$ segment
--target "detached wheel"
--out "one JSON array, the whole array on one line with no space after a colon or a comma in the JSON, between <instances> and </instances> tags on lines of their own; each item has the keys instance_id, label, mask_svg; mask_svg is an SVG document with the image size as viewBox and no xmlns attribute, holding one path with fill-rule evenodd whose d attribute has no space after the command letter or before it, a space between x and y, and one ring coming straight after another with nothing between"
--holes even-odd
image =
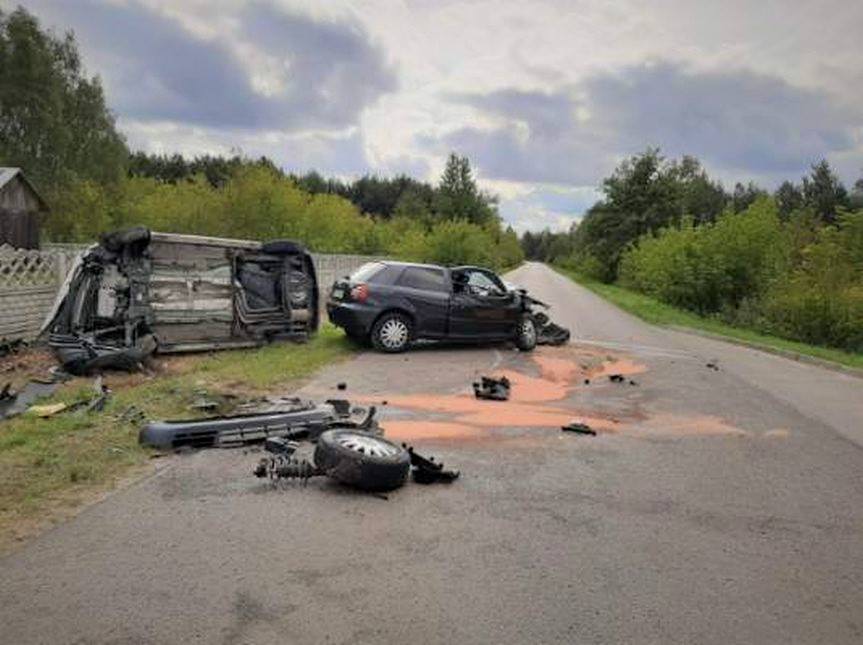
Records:
<instances>
[{"instance_id":1,"label":"detached wheel","mask_svg":"<svg viewBox=\"0 0 863 645\"><path fill-rule=\"evenodd\" d=\"M535 321L531 315L524 315L519 322L515 339L515 344L520 351L531 351L536 347L537 341L537 330Z\"/></svg>"},{"instance_id":2,"label":"detached wheel","mask_svg":"<svg viewBox=\"0 0 863 645\"><path fill-rule=\"evenodd\" d=\"M373 347L379 351L389 353L398 353L407 349L412 333L412 321L406 316L396 312L382 315L373 326L370 336Z\"/></svg>"},{"instance_id":3,"label":"detached wheel","mask_svg":"<svg viewBox=\"0 0 863 645\"><path fill-rule=\"evenodd\" d=\"M404 448L378 436L355 430L330 430L321 434L317 443L314 456L315 465L327 475L344 484L364 490L389 490L399 487L405 483L410 469L410 456Z\"/></svg>"}]
</instances>

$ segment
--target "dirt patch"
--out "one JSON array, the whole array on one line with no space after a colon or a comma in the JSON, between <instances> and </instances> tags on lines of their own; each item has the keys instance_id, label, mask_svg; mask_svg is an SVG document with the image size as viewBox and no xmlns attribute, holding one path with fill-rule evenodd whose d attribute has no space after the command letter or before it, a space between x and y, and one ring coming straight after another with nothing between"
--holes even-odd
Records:
<instances>
[{"instance_id":1,"label":"dirt patch","mask_svg":"<svg viewBox=\"0 0 863 645\"><path fill-rule=\"evenodd\" d=\"M763 433L762 437L769 439L786 439L790 436L790 432L788 429L781 428L777 429L772 429L767 431Z\"/></svg>"},{"instance_id":2,"label":"dirt patch","mask_svg":"<svg viewBox=\"0 0 863 645\"><path fill-rule=\"evenodd\" d=\"M9 354L0 358L0 385L10 382L17 388L21 386L31 378L45 378L49 376L49 370L57 364L52 353L46 349L40 348L30 348Z\"/></svg>"}]
</instances>

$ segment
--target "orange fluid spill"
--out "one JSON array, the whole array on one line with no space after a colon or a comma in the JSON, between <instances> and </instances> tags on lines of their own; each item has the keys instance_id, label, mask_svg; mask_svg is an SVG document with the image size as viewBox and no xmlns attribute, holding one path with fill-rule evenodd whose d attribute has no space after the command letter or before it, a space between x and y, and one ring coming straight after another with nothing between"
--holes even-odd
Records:
<instances>
[{"instance_id":1,"label":"orange fluid spill","mask_svg":"<svg viewBox=\"0 0 863 645\"><path fill-rule=\"evenodd\" d=\"M616 359L614 360L608 360L604 361L598 370L592 370L592 376L595 377L605 376L613 374L619 374L628 376L646 372L646 366L627 359Z\"/></svg>"},{"instance_id":2,"label":"orange fluid spill","mask_svg":"<svg viewBox=\"0 0 863 645\"><path fill-rule=\"evenodd\" d=\"M558 383L570 383L580 376L582 371L578 363L568 359L552 357L538 354L532 357L533 361L540 369L542 379Z\"/></svg>"},{"instance_id":3,"label":"orange fluid spill","mask_svg":"<svg viewBox=\"0 0 863 645\"><path fill-rule=\"evenodd\" d=\"M515 371L505 370L498 373L511 381L510 401L530 403L535 402L544 402L560 400L566 397L570 388L568 383L555 381L529 376Z\"/></svg>"},{"instance_id":4,"label":"orange fluid spill","mask_svg":"<svg viewBox=\"0 0 863 645\"><path fill-rule=\"evenodd\" d=\"M392 420L385 423L386 432L385 436L391 440L402 441L421 439L461 439L482 436L487 434L486 430L476 427L454 422L406 420Z\"/></svg>"},{"instance_id":5,"label":"orange fluid spill","mask_svg":"<svg viewBox=\"0 0 863 645\"><path fill-rule=\"evenodd\" d=\"M627 433L636 436L675 437L700 436L747 436L749 432L728 424L719 417L704 415L687 416L671 414L656 414L643 423L627 428Z\"/></svg>"}]
</instances>

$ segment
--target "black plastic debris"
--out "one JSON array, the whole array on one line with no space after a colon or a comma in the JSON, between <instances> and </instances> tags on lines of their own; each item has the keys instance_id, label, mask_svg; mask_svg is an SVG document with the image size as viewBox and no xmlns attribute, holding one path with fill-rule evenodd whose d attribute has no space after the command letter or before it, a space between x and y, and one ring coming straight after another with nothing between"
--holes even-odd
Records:
<instances>
[{"instance_id":1,"label":"black plastic debris","mask_svg":"<svg viewBox=\"0 0 863 645\"><path fill-rule=\"evenodd\" d=\"M341 382L337 384L337 389L341 391L343 391L347 389L347 385L345 382Z\"/></svg>"},{"instance_id":2,"label":"black plastic debris","mask_svg":"<svg viewBox=\"0 0 863 645\"><path fill-rule=\"evenodd\" d=\"M589 385L591 381L589 380L591 379L584 379L584 385Z\"/></svg>"},{"instance_id":3,"label":"black plastic debris","mask_svg":"<svg viewBox=\"0 0 863 645\"><path fill-rule=\"evenodd\" d=\"M585 435L595 436L597 435L596 431L591 428L586 424L578 422L574 422L562 427L562 431Z\"/></svg>"},{"instance_id":4,"label":"black plastic debris","mask_svg":"<svg viewBox=\"0 0 863 645\"><path fill-rule=\"evenodd\" d=\"M570 331L563 327L552 322L546 313L542 312L536 312L532 314L537 336L537 345L547 345L556 346L566 344L570 339ZM529 304L536 305L548 308L547 304L530 297L525 294L525 297Z\"/></svg>"},{"instance_id":5,"label":"black plastic debris","mask_svg":"<svg viewBox=\"0 0 863 645\"><path fill-rule=\"evenodd\" d=\"M427 458L420 455L415 452L412 446L405 444L401 444L409 453L413 479L417 483L421 484L444 483L451 483L460 477L460 471L445 470L443 462L436 462L434 457Z\"/></svg>"},{"instance_id":6,"label":"black plastic debris","mask_svg":"<svg viewBox=\"0 0 863 645\"><path fill-rule=\"evenodd\" d=\"M706 362L706 367L715 371L719 371L719 367L716 361L711 361L707 363Z\"/></svg>"},{"instance_id":7,"label":"black plastic debris","mask_svg":"<svg viewBox=\"0 0 863 645\"><path fill-rule=\"evenodd\" d=\"M508 400L510 394L511 384L508 378L502 377L498 379L491 377L482 376L480 382L474 382L473 387L476 398L480 399L502 401Z\"/></svg>"},{"instance_id":8,"label":"black plastic debris","mask_svg":"<svg viewBox=\"0 0 863 645\"><path fill-rule=\"evenodd\" d=\"M636 386L639 384L634 380L630 379L629 382L630 385L632 386Z\"/></svg>"},{"instance_id":9,"label":"black plastic debris","mask_svg":"<svg viewBox=\"0 0 863 645\"><path fill-rule=\"evenodd\" d=\"M626 379L625 378L622 374L610 374L608 377L611 382L618 383L625 383Z\"/></svg>"}]
</instances>

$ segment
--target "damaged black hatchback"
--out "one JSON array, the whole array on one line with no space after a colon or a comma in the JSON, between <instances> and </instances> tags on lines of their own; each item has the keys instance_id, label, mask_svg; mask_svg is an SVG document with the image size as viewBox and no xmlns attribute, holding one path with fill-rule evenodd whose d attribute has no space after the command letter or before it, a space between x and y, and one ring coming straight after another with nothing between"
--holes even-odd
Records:
<instances>
[{"instance_id":1,"label":"damaged black hatchback","mask_svg":"<svg viewBox=\"0 0 863 645\"><path fill-rule=\"evenodd\" d=\"M99 243L78 257L67 277L42 330L66 371L79 374L106 367L133 369L152 353L186 352L257 346L276 339L304 340L316 331L319 323L317 279L311 255L301 246L291 241L261 242L153 232L145 228L135 228L104 235Z\"/></svg>"}]
</instances>

